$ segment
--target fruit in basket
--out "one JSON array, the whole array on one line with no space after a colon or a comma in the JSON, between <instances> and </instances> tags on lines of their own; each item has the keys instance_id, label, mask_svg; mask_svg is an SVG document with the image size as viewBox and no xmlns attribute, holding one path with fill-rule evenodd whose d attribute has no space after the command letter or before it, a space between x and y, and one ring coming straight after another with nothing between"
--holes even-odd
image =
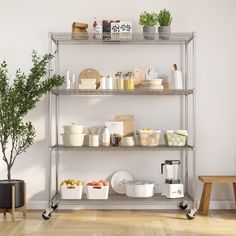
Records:
<instances>
[{"instance_id":1,"label":"fruit in basket","mask_svg":"<svg viewBox=\"0 0 236 236\"><path fill-rule=\"evenodd\" d=\"M99 181L94 181L87 183L87 187L88 186L98 187L109 186L109 182L105 180L101 180Z\"/></svg>"},{"instance_id":2,"label":"fruit in basket","mask_svg":"<svg viewBox=\"0 0 236 236\"><path fill-rule=\"evenodd\" d=\"M66 186L68 188L72 188L78 186L83 186L84 183L81 181L77 179L67 179L69 180L64 180L61 184L61 186Z\"/></svg>"}]
</instances>

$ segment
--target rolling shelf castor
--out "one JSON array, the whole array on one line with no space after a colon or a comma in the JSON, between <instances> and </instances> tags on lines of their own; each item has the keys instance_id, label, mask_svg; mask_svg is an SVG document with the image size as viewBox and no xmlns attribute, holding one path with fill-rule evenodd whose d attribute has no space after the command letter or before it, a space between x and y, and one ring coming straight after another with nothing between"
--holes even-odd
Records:
<instances>
[{"instance_id":1,"label":"rolling shelf castor","mask_svg":"<svg viewBox=\"0 0 236 236\"><path fill-rule=\"evenodd\" d=\"M53 209L46 209L44 212L43 210L42 217L44 220L49 220L51 218L51 214L53 211Z\"/></svg>"},{"instance_id":2,"label":"rolling shelf castor","mask_svg":"<svg viewBox=\"0 0 236 236\"><path fill-rule=\"evenodd\" d=\"M194 209L190 210L186 213L187 219L191 220L195 218L197 211L197 209Z\"/></svg>"},{"instance_id":3,"label":"rolling shelf castor","mask_svg":"<svg viewBox=\"0 0 236 236\"><path fill-rule=\"evenodd\" d=\"M182 210L186 210L188 206L188 203L185 201L183 201L179 203L179 208Z\"/></svg>"},{"instance_id":4,"label":"rolling shelf castor","mask_svg":"<svg viewBox=\"0 0 236 236\"><path fill-rule=\"evenodd\" d=\"M52 204L51 207L53 210L54 211L58 208L58 204Z\"/></svg>"}]
</instances>

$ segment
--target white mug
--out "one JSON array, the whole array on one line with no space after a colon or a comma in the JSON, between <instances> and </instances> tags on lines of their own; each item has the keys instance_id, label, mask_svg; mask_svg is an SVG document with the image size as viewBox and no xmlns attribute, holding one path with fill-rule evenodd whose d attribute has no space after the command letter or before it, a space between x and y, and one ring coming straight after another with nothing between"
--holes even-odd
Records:
<instances>
[{"instance_id":1,"label":"white mug","mask_svg":"<svg viewBox=\"0 0 236 236\"><path fill-rule=\"evenodd\" d=\"M92 134L94 135L89 135L89 146L99 146L99 135L96 135Z\"/></svg>"}]
</instances>

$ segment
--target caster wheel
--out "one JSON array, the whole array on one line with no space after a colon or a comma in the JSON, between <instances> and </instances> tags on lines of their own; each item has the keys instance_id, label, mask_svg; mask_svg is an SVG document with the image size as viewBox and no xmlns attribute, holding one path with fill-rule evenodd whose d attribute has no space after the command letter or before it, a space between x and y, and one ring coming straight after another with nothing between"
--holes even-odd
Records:
<instances>
[{"instance_id":1,"label":"caster wheel","mask_svg":"<svg viewBox=\"0 0 236 236\"><path fill-rule=\"evenodd\" d=\"M51 207L54 211L55 210L58 208L58 204L53 205L52 203Z\"/></svg>"},{"instance_id":2,"label":"caster wheel","mask_svg":"<svg viewBox=\"0 0 236 236\"><path fill-rule=\"evenodd\" d=\"M183 210L187 209L188 206L189 205L183 202L182 201L179 205L179 207L182 211Z\"/></svg>"},{"instance_id":3,"label":"caster wheel","mask_svg":"<svg viewBox=\"0 0 236 236\"><path fill-rule=\"evenodd\" d=\"M191 220L195 218L197 210L193 209L195 210L191 210L186 213L187 219Z\"/></svg>"},{"instance_id":4,"label":"caster wheel","mask_svg":"<svg viewBox=\"0 0 236 236\"><path fill-rule=\"evenodd\" d=\"M51 213L47 213L47 211L44 211L42 214L42 218L45 220L49 220L51 217Z\"/></svg>"}]
</instances>

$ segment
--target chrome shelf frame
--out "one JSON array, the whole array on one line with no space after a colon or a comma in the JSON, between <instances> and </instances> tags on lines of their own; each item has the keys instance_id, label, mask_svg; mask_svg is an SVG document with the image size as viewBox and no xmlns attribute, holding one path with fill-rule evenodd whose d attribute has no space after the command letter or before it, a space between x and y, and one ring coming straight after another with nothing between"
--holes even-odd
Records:
<instances>
[{"instance_id":1,"label":"chrome shelf frame","mask_svg":"<svg viewBox=\"0 0 236 236\"><path fill-rule=\"evenodd\" d=\"M102 37L99 39L94 39L93 37L93 33L91 32L85 33L81 33L57 32L52 32L51 35L51 39L55 44L60 45L105 45L109 44L118 45L184 45L188 44L192 41L194 36L194 32L184 33L186 32L174 32L169 34L169 39L160 39L158 34L155 34L154 39L150 40L144 39L143 33L141 32L134 32L129 35L131 36L124 37L114 36L113 35L111 39L102 39Z\"/></svg>"},{"instance_id":2,"label":"chrome shelf frame","mask_svg":"<svg viewBox=\"0 0 236 236\"><path fill-rule=\"evenodd\" d=\"M193 89L169 90L147 90L143 89L127 90L115 90L117 89L111 90L107 90L109 89L103 90L100 89L96 90L89 90L69 89L61 89L57 88L59 89L54 89L52 92L52 94L57 95L90 95L94 96L95 95L99 96L110 95L191 95L194 93Z\"/></svg>"},{"instance_id":3,"label":"chrome shelf frame","mask_svg":"<svg viewBox=\"0 0 236 236\"><path fill-rule=\"evenodd\" d=\"M142 33L133 33L131 38L111 40L93 39L92 34L88 33L88 39L74 39L71 33L63 32L53 33L49 32L49 52L53 54L52 45L54 43L56 48L55 69L55 73L59 73L59 65L61 45L120 45L176 45L181 47L182 51L182 55L181 68L183 68L184 82L184 90L148 90L136 89L132 91L106 90L81 90L73 89L69 90L63 89L54 89L48 96L48 118L47 123L48 127L49 165L49 182L48 186L49 190L49 195L48 206L50 210L55 203L67 204L65 202L84 205L89 204L107 204L114 205L119 204L130 205L134 204L142 205L149 204L153 205L158 204L162 205L169 204L179 204L179 199L169 199L156 195L150 199L132 199L122 196L111 194L108 200L99 201L82 199L83 200L73 201L60 199L58 176L59 158L54 158L59 156L59 152L70 151L179 151L181 154L181 160L182 164L181 175L184 182L185 190L185 197L181 200L186 200L193 204L193 209L197 209L196 194L196 161L197 157L196 140L196 55L196 36L194 32L186 33L171 33L169 40L160 40L157 34L154 40L145 40ZM98 96L129 95L177 96L181 96L183 105L181 111L182 116L181 129L185 129L189 130L190 126L189 114L192 114L192 131L193 135L191 144L184 147L170 147L163 145L156 147L143 147L139 146L129 147L89 147L85 146L81 147L66 147L59 144L58 139L59 97L65 95L74 96L89 96L94 97ZM191 182L192 186L192 194L189 193L189 161L192 160L192 168L193 177ZM56 185L55 187L56 193L52 194L52 170L55 162L55 175ZM49 63L48 76L50 76L52 65ZM189 102L192 101L192 108L189 110ZM189 64L192 65L191 69L192 73L190 76ZM56 137L54 143L52 140L54 134ZM192 51L192 59L190 60L189 55ZM189 84L190 78L192 82L191 89ZM53 123L53 114L55 114L55 120ZM193 158L189 158L190 152ZM189 50L191 44L191 50ZM55 108L53 113L53 108Z\"/></svg>"},{"instance_id":4,"label":"chrome shelf frame","mask_svg":"<svg viewBox=\"0 0 236 236\"><path fill-rule=\"evenodd\" d=\"M195 148L194 147L190 145L182 146L184 147L176 146L171 146L161 145L154 147L142 146L138 145L134 146L110 146L106 147L102 146L96 147L86 146L76 147L60 145L55 145L51 147L52 152L53 151L182 151L186 150L191 151Z\"/></svg>"}]
</instances>

